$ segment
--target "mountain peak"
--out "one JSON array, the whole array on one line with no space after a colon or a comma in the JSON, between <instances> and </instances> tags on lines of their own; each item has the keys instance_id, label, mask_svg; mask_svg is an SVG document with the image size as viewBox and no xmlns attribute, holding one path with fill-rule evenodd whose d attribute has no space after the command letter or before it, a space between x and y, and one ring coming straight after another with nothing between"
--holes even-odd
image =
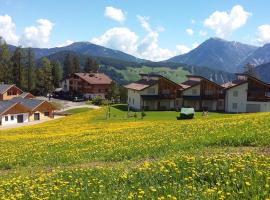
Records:
<instances>
[{"instance_id":1,"label":"mountain peak","mask_svg":"<svg viewBox=\"0 0 270 200\"><path fill-rule=\"evenodd\" d=\"M223 39L215 37L211 37L196 48L189 52L185 54L171 58L169 61L174 62L180 63L184 63L189 65L202 66L206 66L214 69L221 70L229 72L237 72L239 64L258 48L253 46L233 41L227 41Z\"/></svg>"}]
</instances>

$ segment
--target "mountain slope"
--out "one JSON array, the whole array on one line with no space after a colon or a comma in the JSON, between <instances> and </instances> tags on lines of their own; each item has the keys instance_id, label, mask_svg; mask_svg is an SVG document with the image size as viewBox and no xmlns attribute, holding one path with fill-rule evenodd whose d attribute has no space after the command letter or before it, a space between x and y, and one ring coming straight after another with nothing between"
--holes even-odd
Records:
<instances>
[{"instance_id":1,"label":"mountain slope","mask_svg":"<svg viewBox=\"0 0 270 200\"><path fill-rule=\"evenodd\" d=\"M248 63L251 63L257 66L258 65L259 65L270 62L270 43L269 43L259 48L255 51L240 64L243 66Z\"/></svg>"},{"instance_id":2,"label":"mountain slope","mask_svg":"<svg viewBox=\"0 0 270 200\"><path fill-rule=\"evenodd\" d=\"M234 79L234 75L230 73L205 67L187 66L189 65L184 64L169 62L140 62L142 63L134 62L130 62L104 57L92 57L101 65L100 69L104 72L112 77L116 81L122 84L125 84L139 78L139 73L148 73L153 72L158 73L175 81L180 82L186 79L185 74L194 74L203 76L212 80L219 83L223 83ZM84 64L86 57L84 54L77 53L72 51L61 51L47 56L50 60L59 61L63 65L65 57L68 53L76 55L80 58L81 66ZM38 61L39 64L41 58Z\"/></svg>"},{"instance_id":3,"label":"mountain slope","mask_svg":"<svg viewBox=\"0 0 270 200\"><path fill-rule=\"evenodd\" d=\"M115 50L101 46L93 44L89 42L76 42L72 44L67 46L62 47L48 48L32 48L33 52L34 50L35 58L38 59L53 54L64 51L72 51L86 56L99 57L103 57L116 59L131 62L140 62L145 61L134 56L125 53L121 51ZM10 50L14 50L14 46L9 45Z\"/></svg>"},{"instance_id":4,"label":"mountain slope","mask_svg":"<svg viewBox=\"0 0 270 200\"><path fill-rule=\"evenodd\" d=\"M260 65L256 67L256 71L259 77L259 78L268 83L270 83L270 62L268 63L267 63Z\"/></svg>"},{"instance_id":5,"label":"mountain slope","mask_svg":"<svg viewBox=\"0 0 270 200\"><path fill-rule=\"evenodd\" d=\"M237 68L241 62L245 59L257 49L257 47L236 42L232 41L227 41L217 38L210 38L204 42L196 48L188 53L174 57L168 60L172 62L184 63L190 65L202 66L206 66L210 68L217 69L229 72L235 72L239 70Z\"/></svg>"}]
</instances>

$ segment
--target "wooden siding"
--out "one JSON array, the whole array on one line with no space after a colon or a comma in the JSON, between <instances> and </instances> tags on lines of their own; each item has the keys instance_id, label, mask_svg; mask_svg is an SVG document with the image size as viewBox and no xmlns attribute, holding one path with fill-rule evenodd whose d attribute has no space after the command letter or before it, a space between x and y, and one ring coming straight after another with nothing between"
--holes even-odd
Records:
<instances>
[{"instance_id":1,"label":"wooden siding","mask_svg":"<svg viewBox=\"0 0 270 200\"><path fill-rule=\"evenodd\" d=\"M161 77L160 79L159 77L158 83L158 87L159 91L158 92L159 96L163 96L165 97L174 99L178 97L181 94L178 91L180 90L181 86L166 79Z\"/></svg>"},{"instance_id":2,"label":"wooden siding","mask_svg":"<svg viewBox=\"0 0 270 200\"><path fill-rule=\"evenodd\" d=\"M95 94L102 93L106 95L111 91L112 84L91 84L80 78L74 75L72 75L69 79L69 90L72 92L84 94L88 93L91 94Z\"/></svg>"},{"instance_id":3,"label":"wooden siding","mask_svg":"<svg viewBox=\"0 0 270 200\"><path fill-rule=\"evenodd\" d=\"M49 112L49 117L52 118L53 118L53 114L54 108L49 102L46 101L41 104L31 112L31 115L35 113L35 112L39 112L44 114L45 112Z\"/></svg>"},{"instance_id":4,"label":"wooden siding","mask_svg":"<svg viewBox=\"0 0 270 200\"><path fill-rule=\"evenodd\" d=\"M266 85L261 83L261 82L254 79L248 78L248 82L247 99L249 101L270 101L270 97L267 97L266 93L270 91L270 88Z\"/></svg>"},{"instance_id":5,"label":"wooden siding","mask_svg":"<svg viewBox=\"0 0 270 200\"><path fill-rule=\"evenodd\" d=\"M12 107L1 115L15 114L24 113L28 113L29 111L28 109L20 104L16 104L16 105Z\"/></svg>"},{"instance_id":6,"label":"wooden siding","mask_svg":"<svg viewBox=\"0 0 270 200\"><path fill-rule=\"evenodd\" d=\"M0 100L9 100L13 98L18 96L23 93L20 89L15 86L13 86L4 93L0 95Z\"/></svg>"}]
</instances>

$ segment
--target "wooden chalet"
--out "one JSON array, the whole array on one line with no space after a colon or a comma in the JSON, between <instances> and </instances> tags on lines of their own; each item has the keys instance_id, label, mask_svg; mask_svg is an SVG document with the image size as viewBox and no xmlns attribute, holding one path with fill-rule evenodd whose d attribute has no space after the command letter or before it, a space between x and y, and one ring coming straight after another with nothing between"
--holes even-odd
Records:
<instances>
[{"instance_id":1,"label":"wooden chalet","mask_svg":"<svg viewBox=\"0 0 270 200\"><path fill-rule=\"evenodd\" d=\"M178 98L180 98L181 92L182 87L176 83L170 80L163 76L156 74L141 74L141 79L135 82L125 86L128 90L128 103L131 108L138 110L172 110L177 108L179 103Z\"/></svg>"},{"instance_id":2,"label":"wooden chalet","mask_svg":"<svg viewBox=\"0 0 270 200\"><path fill-rule=\"evenodd\" d=\"M113 82L111 78L106 75L102 73L74 73L69 76L68 81L68 86L69 86L68 90L70 93L83 95L86 98L94 98L95 96L99 96L104 99L107 98L108 95L111 90Z\"/></svg>"},{"instance_id":3,"label":"wooden chalet","mask_svg":"<svg viewBox=\"0 0 270 200\"><path fill-rule=\"evenodd\" d=\"M224 111L225 107L224 106L224 102L225 94L224 87L208 79L201 76L189 75L187 75L188 80L180 84L182 87L182 107L192 107L196 110L219 111Z\"/></svg>"},{"instance_id":4,"label":"wooden chalet","mask_svg":"<svg viewBox=\"0 0 270 200\"><path fill-rule=\"evenodd\" d=\"M14 84L0 84L0 101L7 100L9 100L15 97L17 97L23 93L23 91Z\"/></svg>"}]
</instances>

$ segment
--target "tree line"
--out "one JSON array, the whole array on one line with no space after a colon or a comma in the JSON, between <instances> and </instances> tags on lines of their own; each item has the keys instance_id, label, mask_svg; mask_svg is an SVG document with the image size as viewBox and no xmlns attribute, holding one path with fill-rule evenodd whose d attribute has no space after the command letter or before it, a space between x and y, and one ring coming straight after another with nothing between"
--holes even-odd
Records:
<instances>
[{"instance_id":1,"label":"tree line","mask_svg":"<svg viewBox=\"0 0 270 200\"><path fill-rule=\"evenodd\" d=\"M80 66L80 60L78 56L68 53L65 58L63 65L63 67L59 61L50 60L46 57L42 58L40 63L36 62L34 53L31 48L22 48L17 46L13 53L10 51L8 45L0 38L0 83L12 84L16 84L20 88L24 90L32 93L36 95L46 95L52 92L56 88L61 87L60 83L63 79L67 78L69 74L79 72L97 72L99 67L96 61L88 57L85 62L83 67Z\"/></svg>"}]
</instances>

